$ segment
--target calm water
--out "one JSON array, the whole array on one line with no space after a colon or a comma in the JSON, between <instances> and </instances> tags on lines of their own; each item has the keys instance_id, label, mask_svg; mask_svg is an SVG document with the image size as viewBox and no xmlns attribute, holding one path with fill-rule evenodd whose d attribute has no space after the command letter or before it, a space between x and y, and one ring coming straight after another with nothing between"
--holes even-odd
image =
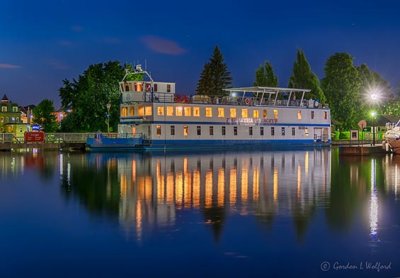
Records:
<instances>
[{"instance_id":1,"label":"calm water","mask_svg":"<svg viewBox=\"0 0 400 278\"><path fill-rule=\"evenodd\" d=\"M19 154L0 153L0 277L224 277L319 276L323 277L344 276L378 276L391 277L400 275L400 157L354 158L339 158L336 149L290 151L205 153L160 155L126 154L75 154L41 153Z\"/></svg>"}]
</instances>

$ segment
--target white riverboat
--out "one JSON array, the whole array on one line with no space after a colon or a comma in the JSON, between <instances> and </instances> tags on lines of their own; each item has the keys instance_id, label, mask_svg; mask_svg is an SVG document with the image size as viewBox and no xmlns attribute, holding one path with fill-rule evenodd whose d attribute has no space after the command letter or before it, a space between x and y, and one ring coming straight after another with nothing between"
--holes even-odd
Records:
<instances>
[{"instance_id":1,"label":"white riverboat","mask_svg":"<svg viewBox=\"0 0 400 278\"><path fill-rule=\"evenodd\" d=\"M243 87L226 89L226 96L214 96L196 95L189 97L183 97L175 94L175 82L155 82L146 71L137 66L135 72L147 76L148 81L128 81L124 79L118 84L121 94L119 134L121 138L137 138L134 148L155 149L181 149L188 148L192 150L231 147L247 147L274 146L278 143L282 146L329 145L331 140L331 126L330 109L315 100L307 99L306 95L310 90L304 89L261 87Z\"/></svg>"}]
</instances>

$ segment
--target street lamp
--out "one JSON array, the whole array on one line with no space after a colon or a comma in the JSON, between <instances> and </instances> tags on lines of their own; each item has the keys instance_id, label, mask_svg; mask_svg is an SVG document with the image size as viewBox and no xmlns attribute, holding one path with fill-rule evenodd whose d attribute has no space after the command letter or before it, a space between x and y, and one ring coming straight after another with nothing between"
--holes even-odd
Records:
<instances>
[{"instance_id":1,"label":"street lamp","mask_svg":"<svg viewBox=\"0 0 400 278\"><path fill-rule=\"evenodd\" d=\"M110 112L111 104L109 101L106 105L107 111L107 133L109 133L109 128Z\"/></svg>"},{"instance_id":2,"label":"street lamp","mask_svg":"<svg viewBox=\"0 0 400 278\"><path fill-rule=\"evenodd\" d=\"M372 130L373 138L372 145L375 146L375 121L377 114L377 112L375 111L371 111L370 113L372 120Z\"/></svg>"}]
</instances>

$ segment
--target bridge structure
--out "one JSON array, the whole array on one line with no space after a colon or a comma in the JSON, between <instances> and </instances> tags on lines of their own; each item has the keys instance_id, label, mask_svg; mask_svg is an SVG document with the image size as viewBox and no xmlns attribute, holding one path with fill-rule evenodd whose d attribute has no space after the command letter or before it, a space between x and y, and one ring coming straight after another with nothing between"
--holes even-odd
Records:
<instances>
[{"instance_id":1,"label":"bridge structure","mask_svg":"<svg viewBox=\"0 0 400 278\"><path fill-rule=\"evenodd\" d=\"M20 149L30 149L35 148L47 150L80 150L84 151L86 148L86 142L87 138L94 138L97 133L46 133L45 135L44 142L25 142L24 137L15 137L15 135L11 133L0 133L0 151L8 151ZM107 136L110 137L117 137L117 133L108 133Z\"/></svg>"}]
</instances>

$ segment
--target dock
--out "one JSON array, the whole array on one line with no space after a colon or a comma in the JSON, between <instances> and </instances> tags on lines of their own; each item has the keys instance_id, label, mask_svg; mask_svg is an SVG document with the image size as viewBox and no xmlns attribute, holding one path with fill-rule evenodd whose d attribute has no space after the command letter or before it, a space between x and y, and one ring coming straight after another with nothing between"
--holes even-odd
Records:
<instances>
[{"instance_id":1,"label":"dock","mask_svg":"<svg viewBox=\"0 0 400 278\"><path fill-rule=\"evenodd\" d=\"M382 144L377 144L373 145L369 144L364 144L362 145L340 145L339 148L339 155L350 156L357 156L378 155L382 155L386 154L391 153L390 149L389 148L385 148Z\"/></svg>"}]
</instances>

